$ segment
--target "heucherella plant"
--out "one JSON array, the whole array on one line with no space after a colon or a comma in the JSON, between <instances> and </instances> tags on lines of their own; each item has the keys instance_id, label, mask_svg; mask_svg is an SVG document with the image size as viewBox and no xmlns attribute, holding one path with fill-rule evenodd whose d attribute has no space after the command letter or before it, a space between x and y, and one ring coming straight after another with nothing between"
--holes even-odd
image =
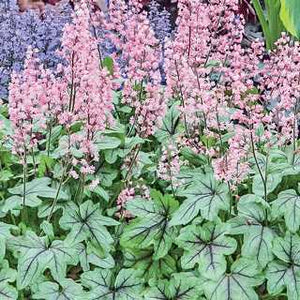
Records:
<instances>
[{"instance_id":1,"label":"heucherella plant","mask_svg":"<svg viewBox=\"0 0 300 300\"><path fill-rule=\"evenodd\" d=\"M71 21L64 26L53 64L46 62L44 43L24 49L25 60L10 75L8 102L0 102L0 299L78 300L109 299L219 300L300 299L300 245L299 228L300 204L299 106L299 44L284 33L272 51L266 51L263 41L258 40L249 45L243 43L245 21L239 13L238 1L178 0L178 16L175 29L170 34L168 25L162 28L158 17L165 14L157 3L142 0L110 1L107 13L100 12L92 0L75 1ZM162 80L161 55L164 54L166 83Z\"/></svg>"}]
</instances>

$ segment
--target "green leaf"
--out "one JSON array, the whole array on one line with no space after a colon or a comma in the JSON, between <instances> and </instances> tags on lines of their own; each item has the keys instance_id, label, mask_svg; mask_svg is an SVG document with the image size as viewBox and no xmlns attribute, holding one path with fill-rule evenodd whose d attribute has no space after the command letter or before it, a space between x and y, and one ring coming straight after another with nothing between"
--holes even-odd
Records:
<instances>
[{"instance_id":1,"label":"green leaf","mask_svg":"<svg viewBox=\"0 0 300 300\"><path fill-rule=\"evenodd\" d=\"M52 210L53 200L44 200L41 205L38 206L38 217L40 218L44 218L48 216ZM67 200L61 199L59 199L56 204L54 208L53 213L61 209L64 211L65 210L72 209L72 202Z\"/></svg>"},{"instance_id":2,"label":"green leaf","mask_svg":"<svg viewBox=\"0 0 300 300\"><path fill-rule=\"evenodd\" d=\"M10 224L5 224L7 223L0 222L0 262L1 262L5 255L6 248L6 244L7 240L8 240L13 237L12 236L10 230L13 229L17 229L17 227Z\"/></svg>"},{"instance_id":3,"label":"green leaf","mask_svg":"<svg viewBox=\"0 0 300 300\"><path fill-rule=\"evenodd\" d=\"M27 231L24 236L13 238L7 242L10 248L18 253L18 266L17 285L20 290L34 283L42 274L47 268L49 268L53 277L58 281L65 277L66 273L67 264L76 264L76 252L71 246L62 241L57 240L50 243L47 237L38 237L33 231Z\"/></svg>"},{"instance_id":4,"label":"green leaf","mask_svg":"<svg viewBox=\"0 0 300 300\"><path fill-rule=\"evenodd\" d=\"M193 150L188 147L183 147L185 148L181 149L180 153L183 157L184 159L188 161L192 164L198 167L204 165L208 164L208 160L206 156L195 153Z\"/></svg>"},{"instance_id":5,"label":"green leaf","mask_svg":"<svg viewBox=\"0 0 300 300\"><path fill-rule=\"evenodd\" d=\"M216 280L209 280L203 284L205 293L207 299L214 300L226 299L235 300L257 300L259 299L253 288L254 287L259 285L263 282L263 278L259 277L259 271L257 267L253 261L249 261L244 259L240 259L234 262L231 267L231 273L222 275ZM206 276L209 277L209 274Z\"/></svg>"},{"instance_id":6,"label":"green leaf","mask_svg":"<svg viewBox=\"0 0 300 300\"><path fill-rule=\"evenodd\" d=\"M3 169L3 170L0 171L0 182L6 182L10 180L12 177L13 179L14 174L11 171Z\"/></svg>"},{"instance_id":7,"label":"green leaf","mask_svg":"<svg viewBox=\"0 0 300 300\"><path fill-rule=\"evenodd\" d=\"M96 144L98 149L99 150L116 149L121 144L121 140L115 137L104 136L104 137L102 136Z\"/></svg>"},{"instance_id":8,"label":"green leaf","mask_svg":"<svg viewBox=\"0 0 300 300\"><path fill-rule=\"evenodd\" d=\"M108 56L104 58L102 62L103 66L106 67L109 72L110 75L112 75L114 71L114 60L110 57Z\"/></svg>"},{"instance_id":9,"label":"green leaf","mask_svg":"<svg viewBox=\"0 0 300 300\"><path fill-rule=\"evenodd\" d=\"M49 282L43 282L38 285L38 290L37 292L33 294L33 299L54 300L54 299L65 300L78 300L87 299L85 294L81 286L70 279L63 279L58 282L59 283Z\"/></svg>"},{"instance_id":10,"label":"green leaf","mask_svg":"<svg viewBox=\"0 0 300 300\"><path fill-rule=\"evenodd\" d=\"M285 28L294 36L298 38L300 37L300 2L297 0L280 0L281 2L280 17Z\"/></svg>"},{"instance_id":11,"label":"green leaf","mask_svg":"<svg viewBox=\"0 0 300 300\"><path fill-rule=\"evenodd\" d=\"M7 300L17 300L18 298L18 293L16 289L11 285L9 283L15 282L16 278L16 271L10 268L7 261L3 261L1 264L0 269L1 267L0 276L0 299Z\"/></svg>"},{"instance_id":12,"label":"green leaf","mask_svg":"<svg viewBox=\"0 0 300 300\"><path fill-rule=\"evenodd\" d=\"M176 228L170 227L169 220L170 217L174 211L178 206L178 202L169 195L163 195L159 192L155 190L151 192L151 198L154 200L149 200L141 199L128 202L127 209L138 218L135 218L124 230L124 232L121 238L121 244L124 248L129 247L129 248L136 247L141 249L149 247L150 245L154 245L155 253L153 257L155 260L165 256L168 252L177 234Z\"/></svg>"},{"instance_id":13,"label":"green leaf","mask_svg":"<svg viewBox=\"0 0 300 300\"><path fill-rule=\"evenodd\" d=\"M104 168L100 168L99 173L99 179L101 183L101 185L106 186L104 187L109 187L113 184L113 180L118 176L118 170L112 168L106 167L102 167Z\"/></svg>"},{"instance_id":14,"label":"green leaf","mask_svg":"<svg viewBox=\"0 0 300 300\"><path fill-rule=\"evenodd\" d=\"M150 285L151 287L145 296L145 299L154 300L171 300L175 299L182 300L199 300L199 296L202 292L199 278L197 278L191 273L176 273L172 275L171 280L160 280L157 282L155 281Z\"/></svg>"},{"instance_id":15,"label":"green leaf","mask_svg":"<svg viewBox=\"0 0 300 300\"><path fill-rule=\"evenodd\" d=\"M109 196L108 192L99 185L97 187L92 190L92 192L98 195L102 198L107 202L109 201Z\"/></svg>"},{"instance_id":16,"label":"green leaf","mask_svg":"<svg viewBox=\"0 0 300 300\"><path fill-rule=\"evenodd\" d=\"M91 239L96 241L98 245L108 250L110 249L110 245L113 243L113 239L108 231L105 226L114 226L119 224L118 222L108 217L102 216L100 211L99 204L94 204L90 199L79 206L74 204L67 210L65 210L63 215L59 222L62 229L71 230L66 239L73 243L81 242L82 241Z\"/></svg>"},{"instance_id":17,"label":"green leaf","mask_svg":"<svg viewBox=\"0 0 300 300\"><path fill-rule=\"evenodd\" d=\"M162 142L166 141L170 138L177 134L180 117L180 113L178 109L175 107L179 104L175 103L167 112L165 116L162 121L162 125L161 128L156 131L155 136L157 137L158 141Z\"/></svg>"},{"instance_id":18,"label":"green leaf","mask_svg":"<svg viewBox=\"0 0 300 300\"><path fill-rule=\"evenodd\" d=\"M122 300L136 300L143 299L141 295L141 291L143 286L143 281L141 278L141 272L136 270L130 269L121 269L116 278L110 270L100 269L96 269L93 271L89 271L82 274L81 279L82 285L89 289L86 299L98 299L111 300L115 299Z\"/></svg>"},{"instance_id":19,"label":"green leaf","mask_svg":"<svg viewBox=\"0 0 300 300\"><path fill-rule=\"evenodd\" d=\"M287 288L288 299L294 300L298 300L300 297L300 239L298 235L293 235L288 232L284 238L275 238L273 245L273 251L275 255L279 260L272 261L268 266L266 274L268 281L268 290L271 295L276 295L282 292L285 287Z\"/></svg>"},{"instance_id":20,"label":"green leaf","mask_svg":"<svg viewBox=\"0 0 300 300\"><path fill-rule=\"evenodd\" d=\"M186 224L193 220L199 213L201 210L201 216L206 219L212 221L216 219L220 210L228 211L230 207L230 200L228 192L228 186L223 183L217 182L212 174L210 173L198 178L184 191L178 195L187 198L175 213L171 221L171 225L177 225Z\"/></svg>"},{"instance_id":21,"label":"green leaf","mask_svg":"<svg viewBox=\"0 0 300 300\"><path fill-rule=\"evenodd\" d=\"M274 191L281 181L283 176L279 173L274 173L276 174L268 174L267 178L267 182L266 187L267 195ZM264 184L260 175L258 174L256 174L253 179L253 187L252 185L253 193L254 193L259 196L263 197L265 194Z\"/></svg>"},{"instance_id":22,"label":"green leaf","mask_svg":"<svg viewBox=\"0 0 300 300\"><path fill-rule=\"evenodd\" d=\"M272 241L275 236L273 230L266 226L267 216L269 210L268 205L264 203L264 200L254 195L246 195L241 197L238 206L238 216L228 221L231 226L230 231L233 234L244 234L244 242L242 248L242 255L249 258L253 259L259 263L263 268L273 258L272 251Z\"/></svg>"},{"instance_id":23,"label":"green leaf","mask_svg":"<svg viewBox=\"0 0 300 300\"><path fill-rule=\"evenodd\" d=\"M287 227L290 231L295 232L299 229L300 223L300 196L298 195L297 194L295 190L289 189L291 190L286 190L279 193L278 198L274 201L272 203L272 214L277 217L284 216L285 222Z\"/></svg>"},{"instance_id":24,"label":"green leaf","mask_svg":"<svg viewBox=\"0 0 300 300\"><path fill-rule=\"evenodd\" d=\"M57 193L57 189L48 186L51 184L51 179L46 177L42 177L44 178L39 178L35 179L30 182L26 183L25 190L25 204L31 207L35 207L39 206L42 202L41 198L49 198L54 199ZM2 209L4 212L8 212L8 211L16 208L20 208L23 202L24 192L24 188L23 184L22 184L8 190L14 196L12 196L5 200L5 203ZM62 190L59 194L59 199L68 199L68 194L67 196Z\"/></svg>"},{"instance_id":25,"label":"green leaf","mask_svg":"<svg viewBox=\"0 0 300 300\"><path fill-rule=\"evenodd\" d=\"M152 250L129 249L125 249L124 258L124 265L125 267L143 271L142 276L147 282L151 279L160 279L165 277L169 277L171 274L176 273L176 260L171 255L167 255L157 260L152 259L154 251Z\"/></svg>"},{"instance_id":26,"label":"green leaf","mask_svg":"<svg viewBox=\"0 0 300 300\"><path fill-rule=\"evenodd\" d=\"M91 242L88 242L86 246L81 243L77 244L76 247L77 255L78 255L81 266L84 271L89 271L90 269L90 264L105 269L109 269L114 267L115 263L113 257L108 253L104 253L100 251L99 247L94 246Z\"/></svg>"},{"instance_id":27,"label":"green leaf","mask_svg":"<svg viewBox=\"0 0 300 300\"><path fill-rule=\"evenodd\" d=\"M41 155L40 160L38 167L38 172L39 176L41 176L45 175L46 172L52 169L55 164L55 160L52 158L46 155Z\"/></svg>"},{"instance_id":28,"label":"green leaf","mask_svg":"<svg viewBox=\"0 0 300 300\"><path fill-rule=\"evenodd\" d=\"M179 236L176 240L179 246L184 249L184 253L181 259L181 265L183 269L192 269L197 262L198 264L200 274L209 274L210 278L215 278L223 274L226 269L226 261L224 255L228 255L233 253L237 246L235 239L226 236L227 231L226 224L220 224L216 225L212 223L207 223L202 226L191 225L183 228L181 231Z\"/></svg>"}]
</instances>

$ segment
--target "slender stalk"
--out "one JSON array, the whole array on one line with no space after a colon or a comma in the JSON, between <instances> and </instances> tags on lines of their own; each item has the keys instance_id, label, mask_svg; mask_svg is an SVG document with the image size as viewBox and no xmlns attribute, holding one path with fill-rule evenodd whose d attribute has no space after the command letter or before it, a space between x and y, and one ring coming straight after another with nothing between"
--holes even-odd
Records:
<instances>
[{"instance_id":1,"label":"slender stalk","mask_svg":"<svg viewBox=\"0 0 300 300\"><path fill-rule=\"evenodd\" d=\"M58 199L60 191L62 187L63 183L63 181L67 167L68 166L66 166L60 179L59 185L58 187L54 201L52 203L51 209L47 219L47 220L49 223L51 219L54 212L55 207L57 204Z\"/></svg>"},{"instance_id":2,"label":"slender stalk","mask_svg":"<svg viewBox=\"0 0 300 300\"><path fill-rule=\"evenodd\" d=\"M293 136L293 150L292 159L292 163L293 165L295 161L296 149L296 124L297 120L296 122L296 117L294 117Z\"/></svg>"},{"instance_id":3,"label":"slender stalk","mask_svg":"<svg viewBox=\"0 0 300 300\"><path fill-rule=\"evenodd\" d=\"M127 182L133 167L136 160L140 151L140 146L137 146L135 153L128 169L127 173L126 173L124 181Z\"/></svg>"},{"instance_id":4,"label":"slender stalk","mask_svg":"<svg viewBox=\"0 0 300 300\"><path fill-rule=\"evenodd\" d=\"M184 97L181 84L179 86L180 95L182 103L183 109L185 111L185 104ZM190 136L189 133L187 122L187 120L185 112L184 111L183 114L184 118L185 132L188 137ZM175 59L175 64L177 77L179 82L180 82L179 70L178 69L177 61Z\"/></svg>"},{"instance_id":5,"label":"slender stalk","mask_svg":"<svg viewBox=\"0 0 300 300\"><path fill-rule=\"evenodd\" d=\"M258 160L256 155L254 143L253 136L252 132L250 133L251 145L252 151L254 159L260 175L262 181L264 186L264 197L267 202L267 187L265 178L259 165Z\"/></svg>"},{"instance_id":6,"label":"slender stalk","mask_svg":"<svg viewBox=\"0 0 300 300\"><path fill-rule=\"evenodd\" d=\"M47 148L47 155L49 158L50 154L51 143L52 133L52 124L50 124L49 131L48 139Z\"/></svg>"},{"instance_id":7,"label":"slender stalk","mask_svg":"<svg viewBox=\"0 0 300 300\"><path fill-rule=\"evenodd\" d=\"M34 152L34 151L33 147L31 150L32 160L33 160L34 172L35 178L36 176L37 171L36 168L36 164Z\"/></svg>"},{"instance_id":8,"label":"slender stalk","mask_svg":"<svg viewBox=\"0 0 300 300\"><path fill-rule=\"evenodd\" d=\"M137 115L135 115L134 120L134 121L131 126L127 134L127 136L130 136L135 125L137 121ZM140 88L138 98L139 98L139 102L143 101L142 100L143 86L143 79L140 84Z\"/></svg>"},{"instance_id":9,"label":"slender stalk","mask_svg":"<svg viewBox=\"0 0 300 300\"><path fill-rule=\"evenodd\" d=\"M22 206L21 215L21 219L23 223L27 224L28 218L28 212L25 206L26 206L26 190L27 172L27 156L26 152L27 150L25 146L24 147L24 157L23 174L23 193Z\"/></svg>"},{"instance_id":10,"label":"slender stalk","mask_svg":"<svg viewBox=\"0 0 300 300\"><path fill-rule=\"evenodd\" d=\"M27 173L27 162L26 147L24 147L24 157L23 174L23 203L22 203L25 208L26 202L26 189Z\"/></svg>"}]
</instances>

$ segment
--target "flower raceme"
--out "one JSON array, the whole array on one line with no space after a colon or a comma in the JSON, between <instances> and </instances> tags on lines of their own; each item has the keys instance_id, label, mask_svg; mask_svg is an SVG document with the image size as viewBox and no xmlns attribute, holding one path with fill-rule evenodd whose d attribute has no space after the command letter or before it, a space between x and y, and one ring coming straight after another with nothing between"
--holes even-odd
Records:
<instances>
[{"instance_id":1,"label":"flower raceme","mask_svg":"<svg viewBox=\"0 0 300 300\"><path fill-rule=\"evenodd\" d=\"M109 23L107 26L111 33L109 37L114 43L122 55L122 59L125 60L124 75L123 103L132 107L135 113L130 122L140 136L145 137L153 134L165 113L166 105L163 94L163 90L160 84L161 78L159 66L161 58L161 47L157 39L145 12L141 10L141 6L139 1L129 1L129 4L124 1L111 1L109 13Z\"/></svg>"},{"instance_id":2,"label":"flower raceme","mask_svg":"<svg viewBox=\"0 0 300 300\"><path fill-rule=\"evenodd\" d=\"M93 173L93 168L88 166L92 160L98 160L98 154L94 143L106 126L112 124L112 93L113 87L112 78L106 68L101 68L96 38L90 32L90 17L88 3L83 2L76 7L73 18L73 23L65 26L62 39L62 47L59 54L67 62L58 66L56 74L38 64L38 60L34 58L35 54L31 49L28 53L24 71L19 74L14 74L10 89L9 105L11 118L15 129L15 149L22 149L35 146L34 135L35 130L40 130L46 127L50 128L57 124L63 125L68 134L69 148L64 154L70 155L70 148L74 146L83 154L76 160L76 164L83 173ZM80 131L72 132L71 125L80 124ZM32 137L28 144L23 138L28 136ZM43 126L33 127L41 122ZM24 147L19 147L20 142Z\"/></svg>"}]
</instances>

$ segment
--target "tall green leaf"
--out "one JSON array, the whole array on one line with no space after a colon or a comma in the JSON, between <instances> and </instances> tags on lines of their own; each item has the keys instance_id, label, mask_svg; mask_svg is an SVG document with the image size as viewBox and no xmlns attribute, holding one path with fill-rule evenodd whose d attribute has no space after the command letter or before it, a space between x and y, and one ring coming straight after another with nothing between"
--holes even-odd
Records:
<instances>
[{"instance_id":1,"label":"tall green leaf","mask_svg":"<svg viewBox=\"0 0 300 300\"><path fill-rule=\"evenodd\" d=\"M15 251L18 259L17 288L22 289L34 283L42 274L46 269L50 269L53 277L58 281L65 277L68 264L76 264L77 262L76 252L74 248L62 241L57 240L50 243L47 237L38 237L33 231L27 231L25 236L9 239L8 244L9 248Z\"/></svg>"},{"instance_id":2,"label":"tall green leaf","mask_svg":"<svg viewBox=\"0 0 300 300\"><path fill-rule=\"evenodd\" d=\"M145 296L145 299L154 300L171 300L175 299L180 300L199 300L199 297L202 293L202 288L199 278L195 277L192 273L176 273L172 275L171 280L159 280L158 282L154 281L150 285L151 287Z\"/></svg>"},{"instance_id":3,"label":"tall green leaf","mask_svg":"<svg viewBox=\"0 0 300 300\"><path fill-rule=\"evenodd\" d=\"M212 221L216 219L220 210L228 211L230 207L230 200L228 186L224 183L216 181L213 174L211 173L196 178L192 184L188 186L186 190L183 191L178 195L187 198L175 213L171 221L171 225L177 225L186 224L193 220L201 211L201 216L206 219Z\"/></svg>"},{"instance_id":4,"label":"tall green leaf","mask_svg":"<svg viewBox=\"0 0 300 300\"><path fill-rule=\"evenodd\" d=\"M177 234L177 230L175 227L171 227L169 221L172 215L178 206L178 202L169 195L163 195L159 192L154 190L151 193L152 200L139 199L128 202L127 209L134 215L138 217L130 223L125 229L121 239L121 244L124 248L129 247L129 248L136 247L142 249L153 245L155 250L154 259L158 259L165 256L168 252Z\"/></svg>"},{"instance_id":5,"label":"tall green leaf","mask_svg":"<svg viewBox=\"0 0 300 300\"><path fill-rule=\"evenodd\" d=\"M0 266L1 270L0 273L0 299L3 300L17 300L18 298L18 293L16 289L10 284L16 280L16 271L10 268L7 261L3 261Z\"/></svg>"},{"instance_id":6,"label":"tall green leaf","mask_svg":"<svg viewBox=\"0 0 300 300\"><path fill-rule=\"evenodd\" d=\"M293 235L288 232L284 238L276 238L274 241L273 252L278 259L273 261L269 264L267 269L266 276L268 280L268 290L270 294L275 296L282 292L285 287L287 288L287 294L289 300L298 300L300 297L300 239L298 235Z\"/></svg>"},{"instance_id":7,"label":"tall green leaf","mask_svg":"<svg viewBox=\"0 0 300 300\"><path fill-rule=\"evenodd\" d=\"M154 250L128 249L128 248L124 250L124 265L126 268L130 268L142 271L142 277L147 281L155 279L161 279L167 277L169 277L172 273L176 273L176 257L170 256L172 255L167 255L157 260L153 260Z\"/></svg>"},{"instance_id":8,"label":"tall green leaf","mask_svg":"<svg viewBox=\"0 0 300 300\"><path fill-rule=\"evenodd\" d=\"M286 29L294 36L298 38L300 37L300 2L297 0L280 0L281 2L280 17Z\"/></svg>"},{"instance_id":9,"label":"tall green leaf","mask_svg":"<svg viewBox=\"0 0 300 300\"><path fill-rule=\"evenodd\" d=\"M273 258L272 251L272 241L275 236L275 234L273 230L267 226L269 209L268 204L264 202L264 200L257 196L251 194L241 197L238 206L238 216L229 220L228 224L231 224L230 232L233 234L244 234L244 242L242 248L242 255L257 262L264 267Z\"/></svg>"},{"instance_id":10,"label":"tall green leaf","mask_svg":"<svg viewBox=\"0 0 300 300\"><path fill-rule=\"evenodd\" d=\"M74 282L73 280L69 279L63 279L58 283L60 284L53 282L43 282L39 284L38 283L38 288L37 292L33 294L33 299L54 300L54 299L58 300L80 300L87 299L81 285Z\"/></svg>"},{"instance_id":11,"label":"tall green leaf","mask_svg":"<svg viewBox=\"0 0 300 300\"><path fill-rule=\"evenodd\" d=\"M42 202L42 198L49 198L54 199L57 193L57 189L48 186L51 184L51 179L46 177L38 178L26 183L25 186L25 205L32 207L38 207ZM13 209L20 208L23 202L24 194L24 188L23 184L22 184L8 190L12 196L5 200L5 202L2 208L3 211L6 212ZM68 199L68 195L62 191L58 195L59 199Z\"/></svg>"},{"instance_id":12,"label":"tall green leaf","mask_svg":"<svg viewBox=\"0 0 300 300\"><path fill-rule=\"evenodd\" d=\"M110 246L113 242L112 238L105 226L114 226L119 224L118 222L108 217L102 216L100 210L99 203L94 205L91 199L78 206L74 204L67 210L65 210L63 215L59 222L62 228L70 231L66 239L73 243L81 242L82 241L91 239L95 240L98 245L107 250L109 250Z\"/></svg>"},{"instance_id":13,"label":"tall green leaf","mask_svg":"<svg viewBox=\"0 0 300 300\"><path fill-rule=\"evenodd\" d=\"M181 259L181 264L183 269L192 269L197 262L200 274L208 274L212 278L220 276L226 269L226 261L224 255L229 255L235 251L237 244L235 240L225 235L227 232L226 224L220 224L216 225L212 223L207 223L202 226L191 225L183 228L177 240L177 244L184 249L184 253Z\"/></svg>"},{"instance_id":14,"label":"tall green leaf","mask_svg":"<svg viewBox=\"0 0 300 300\"><path fill-rule=\"evenodd\" d=\"M286 190L281 192L280 192L277 199L276 200L272 202L272 211L273 215L277 217L280 216L284 216L285 222L287 227L290 231L295 232L299 229L300 223L300 197L296 192L295 190Z\"/></svg>"},{"instance_id":15,"label":"tall green leaf","mask_svg":"<svg viewBox=\"0 0 300 300\"><path fill-rule=\"evenodd\" d=\"M143 299L141 291L143 287L143 281L141 277L141 272L136 270L130 269L121 269L115 278L113 273L109 270L101 269L95 269L95 270L83 273L81 277L81 281L83 286L89 289L86 299L90 299L117 300L136 300Z\"/></svg>"},{"instance_id":16,"label":"tall green leaf","mask_svg":"<svg viewBox=\"0 0 300 300\"><path fill-rule=\"evenodd\" d=\"M257 300L259 299L253 288L259 285L263 282L263 278L258 274L260 273L255 263L252 261L242 259L235 261L232 265L230 274L223 274L216 280L209 280L203 284L205 293L208 299L213 300L227 299L234 300ZM209 277L209 274L206 276Z\"/></svg>"}]
</instances>

